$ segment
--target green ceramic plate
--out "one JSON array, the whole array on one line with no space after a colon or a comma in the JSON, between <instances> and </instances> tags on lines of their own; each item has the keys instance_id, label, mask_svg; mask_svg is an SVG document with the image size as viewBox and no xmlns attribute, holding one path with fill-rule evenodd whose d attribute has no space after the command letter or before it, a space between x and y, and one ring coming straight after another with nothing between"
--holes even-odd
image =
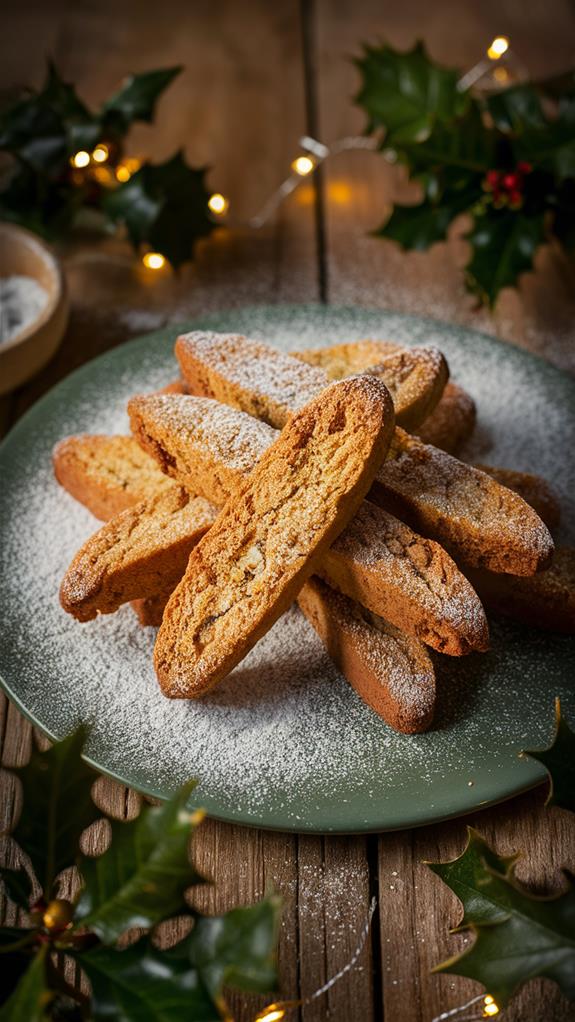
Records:
<instances>
[{"instance_id":1,"label":"green ceramic plate","mask_svg":"<svg viewBox=\"0 0 575 1022\"><path fill-rule=\"evenodd\" d=\"M151 664L154 630L140 629L130 608L82 626L62 612L58 603L58 581L76 549L94 529L94 519L55 484L49 463L52 444L70 433L127 431L125 404L129 395L162 386L177 373L172 351L176 326L122 346L75 372L38 403L16 427L0 449L0 599L3 633L0 662L5 689L29 718L51 737L62 737L82 720L91 726L88 757L101 770L138 789L162 797L191 775L200 779L195 800L216 817L264 827L316 832L384 830L426 824L504 799L537 783L544 775L539 765L518 756L521 749L546 745L552 733L554 696L560 695L567 713L574 713L575 649L572 641L492 620L492 652L460 659L437 658L439 701L436 727L426 735L411 737L396 735L363 704L327 660L315 636L294 608L215 692L200 703L169 702L158 693ZM469 455L479 460L539 471L556 484L564 510L561 540L574 540L575 383L539 359L475 332L434 322L359 308L276 306L248 308L212 315L185 327L246 332L288 349L371 336L411 343L434 342L447 354L453 375L476 396L480 419Z\"/></svg>"}]
</instances>

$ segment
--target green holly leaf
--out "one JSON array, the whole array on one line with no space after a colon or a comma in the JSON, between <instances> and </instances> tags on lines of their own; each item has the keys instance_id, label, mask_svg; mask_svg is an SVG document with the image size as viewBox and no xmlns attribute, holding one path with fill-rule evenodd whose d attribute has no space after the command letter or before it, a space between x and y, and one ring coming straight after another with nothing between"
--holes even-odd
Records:
<instances>
[{"instance_id":1,"label":"green holly leaf","mask_svg":"<svg viewBox=\"0 0 575 1022\"><path fill-rule=\"evenodd\" d=\"M33 891L33 886L30 878L28 874L21 866L15 869L5 866L0 866L0 877L4 883L8 897L17 905L27 911L30 906L30 901Z\"/></svg>"},{"instance_id":2,"label":"green holly leaf","mask_svg":"<svg viewBox=\"0 0 575 1022\"><path fill-rule=\"evenodd\" d=\"M54 881L60 872L76 863L79 852L80 835L100 814L91 797L91 786L98 775L81 757L86 738L86 731L83 727L45 752L34 749L29 764L14 771L19 778L23 788L23 804L20 817L11 835L30 858L37 878L47 898L51 896Z\"/></svg>"},{"instance_id":3,"label":"green holly leaf","mask_svg":"<svg viewBox=\"0 0 575 1022\"><path fill-rule=\"evenodd\" d=\"M471 101L464 115L447 124L436 123L427 138L416 144L403 145L398 151L398 156L409 168L412 174L418 175L432 171L441 179L445 178L450 187L457 183L474 181L479 193L481 181L486 171L494 164L496 157L496 138L494 132L484 125L479 107L475 101Z\"/></svg>"},{"instance_id":4,"label":"green holly leaf","mask_svg":"<svg viewBox=\"0 0 575 1022\"><path fill-rule=\"evenodd\" d=\"M469 287L485 302L493 307L499 293L504 287L517 285L518 277L532 268L535 252L545 239L544 217L542 212L530 215L522 211L514 211L507 209L493 209L475 218L473 228L466 236L472 247L472 256L466 267L466 276Z\"/></svg>"},{"instance_id":5,"label":"green holly leaf","mask_svg":"<svg viewBox=\"0 0 575 1022\"><path fill-rule=\"evenodd\" d=\"M32 939L31 931L26 929L2 926L0 930L0 1003L4 1004L11 995L29 966L32 959L32 953L31 949Z\"/></svg>"},{"instance_id":6,"label":"green holly leaf","mask_svg":"<svg viewBox=\"0 0 575 1022\"><path fill-rule=\"evenodd\" d=\"M113 220L125 224L132 243L137 247L144 243L161 253L176 267L193 257L195 244L198 239L211 233L215 226L209 216L208 207L209 194L204 182L205 170L191 168L185 162L182 153L178 153L162 165L145 164L127 183L108 195L105 200L105 209Z\"/></svg>"},{"instance_id":7,"label":"green holly leaf","mask_svg":"<svg viewBox=\"0 0 575 1022\"><path fill-rule=\"evenodd\" d=\"M545 128L547 124L539 96L533 86L521 84L489 95L486 100L486 106L497 129L505 133L521 134L527 130Z\"/></svg>"},{"instance_id":8,"label":"green holly leaf","mask_svg":"<svg viewBox=\"0 0 575 1022\"><path fill-rule=\"evenodd\" d=\"M83 857L79 864L83 882L75 914L76 926L94 931L105 944L111 943L130 927L150 927L172 915L189 912L183 895L189 886L202 880L189 861L189 841L193 827L200 818L190 814L185 807L195 784L191 783L181 788L170 801L160 806L144 805L139 816L131 821L111 821L112 836L110 845L104 854L95 858Z\"/></svg>"},{"instance_id":9,"label":"green holly leaf","mask_svg":"<svg viewBox=\"0 0 575 1022\"><path fill-rule=\"evenodd\" d=\"M123 950L102 945L85 952L77 952L73 955L85 971L92 985L92 1016L94 1020L113 1020L117 1022L183 1022L221 1022L221 1015L198 971L191 965L185 940L168 950L158 950L147 935Z\"/></svg>"},{"instance_id":10,"label":"green holly leaf","mask_svg":"<svg viewBox=\"0 0 575 1022\"><path fill-rule=\"evenodd\" d=\"M426 197L420 204L408 206L397 204L386 224L376 232L377 236L397 242L406 250L426 250L433 244L446 238L449 226L456 217L471 207L477 200L480 190L479 184L466 177L446 188L435 174L431 174L419 179L424 185Z\"/></svg>"},{"instance_id":11,"label":"green holly leaf","mask_svg":"<svg viewBox=\"0 0 575 1022\"><path fill-rule=\"evenodd\" d=\"M368 131L382 127L386 128L386 146L391 147L422 141L429 137L435 122L448 122L465 112L469 102L468 94L457 89L459 74L456 70L444 68L430 60L423 43L417 43L411 52L402 53L387 45L376 47L364 46L364 56L354 61L362 74L362 85L355 101L368 113Z\"/></svg>"},{"instance_id":12,"label":"green holly leaf","mask_svg":"<svg viewBox=\"0 0 575 1022\"><path fill-rule=\"evenodd\" d=\"M517 988L532 977L543 976L556 981L567 998L575 999L575 889L571 886L561 895L546 898L533 895L519 884L513 874L516 857L500 858L475 831L468 827L469 842L463 854L452 862L429 865L463 903L464 915L458 930L472 928L476 935L476 940L470 949L438 966L435 970L468 977L482 983L500 1006L505 1006Z\"/></svg>"},{"instance_id":13,"label":"green holly leaf","mask_svg":"<svg viewBox=\"0 0 575 1022\"><path fill-rule=\"evenodd\" d=\"M525 754L543 764L548 771L550 784L549 789L548 803L575 812L575 734L568 725L561 713L560 700L556 700L556 727L554 739L550 747L546 749L533 751L526 750Z\"/></svg>"},{"instance_id":14,"label":"green holly leaf","mask_svg":"<svg viewBox=\"0 0 575 1022\"><path fill-rule=\"evenodd\" d=\"M270 896L255 905L234 909L219 917L198 917L187 941L190 960L207 988L216 999L220 996L223 985L229 985L244 990L264 993L276 987L277 981L276 956L281 907L281 899L277 896Z\"/></svg>"},{"instance_id":15,"label":"green holly leaf","mask_svg":"<svg viewBox=\"0 0 575 1022\"><path fill-rule=\"evenodd\" d=\"M102 112L105 119L112 114L122 120L125 131L135 121L151 122L153 118L157 101L163 92L183 69L179 66L166 69L161 69L134 75L128 77L117 92L104 104Z\"/></svg>"},{"instance_id":16,"label":"green holly leaf","mask_svg":"<svg viewBox=\"0 0 575 1022\"><path fill-rule=\"evenodd\" d=\"M28 968L22 975L12 994L0 1009L0 1022L41 1022L48 1017L48 1008L52 999L52 994L47 987L46 980L46 961L48 953L47 945L43 945L31 960Z\"/></svg>"}]
</instances>

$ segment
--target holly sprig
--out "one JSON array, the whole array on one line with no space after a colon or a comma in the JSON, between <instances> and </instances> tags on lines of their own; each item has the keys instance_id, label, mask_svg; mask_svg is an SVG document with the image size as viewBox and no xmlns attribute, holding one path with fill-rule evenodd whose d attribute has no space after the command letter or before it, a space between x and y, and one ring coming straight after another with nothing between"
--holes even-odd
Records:
<instances>
[{"instance_id":1,"label":"holly sprig","mask_svg":"<svg viewBox=\"0 0 575 1022\"><path fill-rule=\"evenodd\" d=\"M440 964L432 971L453 973L481 982L499 1007L505 1007L518 988L530 979L540 976L554 980L568 999L575 1000L575 892L570 875L566 872L563 892L547 897L535 895L516 879L515 868L519 855L500 857L473 828L468 827L468 842L462 854L451 862L427 864L459 898L463 908L463 918L453 932L471 931L476 937L470 948ZM562 716L557 702L556 731L552 744L547 750L525 753L545 765L550 781L549 803L575 812L575 735Z\"/></svg>"},{"instance_id":2,"label":"holly sprig","mask_svg":"<svg viewBox=\"0 0 575 1022\"><path fill-rule=\"evenodd\" d=\"M366 48L356 63L363 81L355 101L368 113L367 131L379 135L382 149L406 167L410 178L421 187L422 199L414 205L396 205L388 221L374 233L379 237L395 241L405 249L425 250L445 238L453 221L464 212L471 218L471 227L466 235L472 253L465 270L466 287L491 308L503 288L517 285L520 276L533 267L534 254L544 242L553 238L568 252L575 252L575 72L544 82L516 85L484 97L459 89L460 72L434 63L420 42L410 51L402 53L387 45Z\"/></svg>"},{"instance_id":3,"label":"holly sprig","mask_svg":"<svg viewBox=\"0 0 575 1022\"><path fill-rule=\"evenodd\" d=\"M66 235L87 212L98 214L102 227L112 229L123 224L135 248L154 248L176 267L193 257L197 241L215 229L207 207L210 195L205 183L205 168L190 167L181 152L162 164L145 163L132 173L123 162L125 139L135 121L152 122L159 97L181 71L180 66L129 76L119 89L96 110L89 109L71 83L65 82L51 62L42 89L28 91L0 112L0 150L10 161L10 170L0 186L0 217L23 225L52 240ZM78 153L91 154L99 147L106 155L103 163L91 160L84 167L74 163Z\"/></svg>"},{"instance_id":4,"label":"holly sprig","mask_svg":"<svg viewBox=\"0 0 575 1022\"><path fill-rule=\"evenodd\" d=\"M254 905L234 909L220 916L207 917L190 908L186 895L191 886L206 882L189 862L190 841L204 815L186 808L194 784L184 785L170 801L154 807L145 803L139 815L129 822L108 820L111 839L105 852L94 859L80 851L80 839L86 828L102 815L90 796L96 773L81 756L87 734L82 728L44 753L35 749L28 765L15 771L22 789L23 803L18 822L4 839L5 860L10 853L17 867L0 866L7 895L26 915L23 925L0 927L0 1022L101 1019L129 1022L136 1018L159 1022L211 1022L227 1017L223 989L228 984L244 990L266 992L276 987L276 950L280 905L274 894ZM157 925L174 917L190 921L189 933L168 949L159 948L155 938ZM90 983L90 998L68 983L64 974L65 962L74 962ZM75 898L62 897L64 872L76 866L81 880ZM137 926L147 932L127 943L126 932Z\"/></svg>"}]
</instances>

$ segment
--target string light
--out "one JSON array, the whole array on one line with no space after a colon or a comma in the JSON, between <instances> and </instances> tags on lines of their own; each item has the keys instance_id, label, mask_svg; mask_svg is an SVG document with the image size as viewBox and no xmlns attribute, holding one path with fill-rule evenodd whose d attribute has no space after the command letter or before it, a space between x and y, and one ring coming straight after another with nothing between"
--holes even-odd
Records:
<instances>
[{"instance_id":1,"label":"string light","mask_svg":"<svg viewBox=\"0 0 575 1022\"><path fill-rule=\"evenodd\" d=\"M308 156L299 156L291 164L292 169L300 176L306 176L312 172L315 168L315 161Z\"/></svg>"},{"instance_id":2,"label":"string light","mask_svg":"<svg viewBox=\"0 0 575 1022\"><path fill-rule=\"evenodd\" d=\"M87 167L90 163L90 155L86 150L81 150L72 156L70 161L73 167L80 169Z\"/></svg>"},{"instance_id":3,"label":"string light","mask_svg":"<svg viewBox=\"0 0 575 1022\"><path fill-rule=\"evenodd\" d=\"M142 260L143 263L146 268L156 271L162 269L166 263L165 257L160 252L148 252L143 255Z\"/></svg>"},{"instance_id":4,"label":"string light","mask_svg":"<svg viewBox=\"0 0 575 1022\"><path fill-rule=\"evenodd\" d=\"M208 207L212 213L218 216L221 216L225 214L229 208L229 201L225 196L220 193L213 193L208 200Z\"/></svg>"},{"instance_id":5,"label":"string light","mask_svg":"<svg viewBox=\"0 0 575 1022\"><path fill-rule=\"evenodd\" d=\"M98 163L104 163L108 160L109 156L109 150L108 146L103 143L101 143L96 146L92 152L91 156L92 160Z\"/></svg>"},{"instance_id":6,"label":"string light","mask_svg":"<svg viewBox=\"0 0 575 1022\"><path fill-rule=\"evenodd\" d=\"M447 1022L447 1020L461 1022L480 1022L484 1019L493 1017L500 1013L500 1009L492 995L488 994L477 996L463 1004L448 1010L435 1017L431 1022ZM469 1009L473 1009L472 1014L465 1014ZM477 1011L482 1012L477 1015Z\"/></svg>"},{"instance_id":7,"label":"string light","mask_svg":"<svg viewBox=\"0 0 575 1022\"><path fill-rule=\"evenodd\" d=\"M498 60L509 50L509 41L507 37L503 36L495 37L487 50L487 55L490 60Z\"/></svg>"},{"instance_id":8,"label":"string light","mask_svg":"<svg viewBox=\"0 0 575 1022\"><path fill-rule=\"evenodd\" d=\"M121 183L125 183L130 180L131 176L141 167L141 162L138 158L130 157L132 158L127 158L120 162L116 168L115 173L117 180Z\"/></svg>"},{"instance_id":9,"label":"string light","mask_svg":"<svg viewBox=\"0 0 575 1022\"><path fill-rule=\"evenodd\" d=\"M483 1013L484 1017L492 1017L498 1014L500 1010L499 1007L491 995L485 995L484 1000L484 1004Z\"/></svg>"},{"instance_id":10,"label":"string light","mask_svg":"<svg viewBox=\"0 0 575 1022\"><path fill-rule=\"evenodd\" d=\"M264 1008L262 1012L255 1016L254 1022L278 1022L285 1017L286 1012L284 1008L277 1004L271 1004L266 1008Z\"/></svg>"}]
</instances>

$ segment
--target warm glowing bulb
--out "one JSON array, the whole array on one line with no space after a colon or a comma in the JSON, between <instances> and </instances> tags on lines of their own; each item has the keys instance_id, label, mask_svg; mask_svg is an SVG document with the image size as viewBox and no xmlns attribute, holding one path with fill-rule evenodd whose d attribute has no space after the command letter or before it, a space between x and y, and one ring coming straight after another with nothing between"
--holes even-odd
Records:
<instances>
[{"instance_id":1,"label":"warm glowing bulb","mask_svg":"<svg viewBox=\"0 0 575 1022\"><path fill-rule=\"evenodd\" d=\"M121 183L124 183L130 180L131 176L140 168L141 162L136 158L130 157L122 161L117 167L115 172L117 180Z\"/></svg>"},{"instance_id":2,"label":"warm glowing bulb","mask_svg":"<svg viewBox=\"0 0 575 1022\"><path fill-rule=\"evenodd\" d=\"M487 56L492 60L497 60L506 53L509 47L509 39L503 36L501 36L494 39L487 51Z\"/></svg>"},{"instance_id":3,"label":"warm glowing bulb","mask_svg":"<svg viewBox=\"0 0 575 1022\"><path fill-rule=\"evenodd\" d=\"M220 193L213 193L208 202L208 206L211 212L217 215L222 215L226 213L229 207L229 201L225 196Z\"/></svg>"},{"instance_id":4,"label":"warm glowing bulb","mask_svg":"<svg viewBox=\"0 0 575 1022\"><path fill-rule=\"evenodd\" d=\"M89 165L90 161L90 154L86 151L81 150L77 152L71 159L72 165L77 168L83 168Z\"/></svg>"},{"instance_id":5,"label":"warm glowing bulb","mask_svg":"<svg viewBox=\"0 0 575 1022\"><path fill-rule=\"evenodd\" d=\"M307 156L301 156L292 161L292 168L299 176L306 176L314 170L315 164L311 158Z\"/></svg>"},{"instance_id":6,"label":"warm glowing bulb","mask_svg":"<svg viewBox=\"0 0 575 1022\"><path fill-rule=\"evenodd\" d=\"M102 144L97 145L92 152L92 159L97 163L103 163L107 161L109 157L109 149L105 144L101 143Z\"/></svg>"},{"instance_id":7,"label":"warm glowing bulb","mask_svg":"<svg viewBox=\"0 0 575 1022\"><path fill-rule=\"evenodd\" d=\"M483 1016L487 1018L493 1017L499 1013L499 1008L494 999L491 995L486 995L484 998Z\"/></svg>"},{"instance_id":8,"label":"warm glowing bulb","mask_svg":"<svg viewBox=\"0 0 575 1022\"><path fill-rule=\"evenodd\" d=\"M142 261L146 268L154 270L159 270L165 266L166 260L162 254L158 252L149 252L144 254Z\"/></svg>"},{"instance_id":9,"label":"warm glowing bulb","mask_svg":"<svg viewBox=\"0 0 575 1022\"><path fill-rule=\"evenodd\" d=\"M271 1005L265 1009L255 1017L254 1022L278 1022L285 1017L285 1010L277 1005Z\"/></svg>"}]
</instances>

